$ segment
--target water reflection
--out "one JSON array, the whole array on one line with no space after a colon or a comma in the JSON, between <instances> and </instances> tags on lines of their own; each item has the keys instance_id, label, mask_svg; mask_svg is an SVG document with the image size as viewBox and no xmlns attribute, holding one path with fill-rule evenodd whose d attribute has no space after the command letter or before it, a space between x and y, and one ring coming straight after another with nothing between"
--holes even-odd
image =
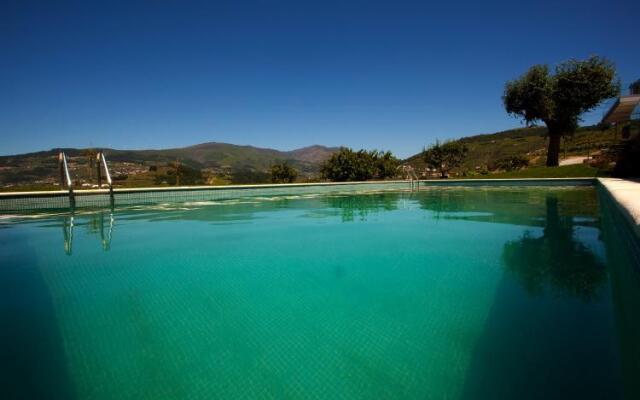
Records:
<instances>
[{"instance_id":1,"label":"water reflection","mask_svg":"<svg viewBox=\"0 0 640 400\"><path fill-rule=\"evenodd\" d=\"M578 228L598 229L598 201L596 191L591 188L564 190L560 188L536 190L530 189L520 190L516 188L509 190L444 190L423 192L419 198L421 208L432 211L434 219L449 219L528 226L533 228L542 227L542 236L535 235L536 230L527 230L519 239L507 242L503 249L503 259L506 270L516 277L529 294L542 294L547 287L558 293L586 301L595 300L607 281L607 274L604 262L593 251L576 232Z\"/></svg>"},{"instance_id":2,"label":"water reflection","mask_svg":"<svg viewBox=\"0 0 640 400\"><path fill-rule=\"evenodd\" d=\"M398 209L399 201L402 194L398 193L381 193L383 194L346 196L332 196L325 199L326 205L333 210L338 210L343 222L350 222L355 220L356 218L361 221L365 221L370 214L385 211L392 211ZM407 193L405 196L409 196Z\"/></svg>"},{"instance_id":3,"label":"water reflection","mask_svg":"<svg viewBox=\"0 0 640 400\"><path fill-rule=\"evenodd\" d=\"M115 221L113 208L109 213L99 212L88 216L87 231L91 234L97 234L100 236L101 246L104 251L109 251L111 247L113 228ZM68 255L73 255L73 247L74 231L76 224L76 217L74 212L64 217L62 224L64 247L64 252Z\"/></svg>"},{"instance_id":4,"label":"water reflection","mask_svg":"<svg viewBox=\"0 0 640 400\"><path fill-rule=\"evenodd\" d=\"M513 274L530 294L542 294L546 286L557 292L586 301L596 299L607 280L605 264L576 233L577 228L599 229L598 198L595 190L588 188L565 190L561 188L545 189L514 189L503 190L443 190L423 192L418 198L421 208L431 211L435 219L448 219L517 225L543 229L541 237L535 234L536 230L527 230L519 239L507 242L503 249L503 259L506 270Z\"/></svg>"},{"instance_id":5,"label":"water reflection","mask_svg":"<svg viewBox=\"0 0 640 400\"><path fill-rule=\"evenodd\" d=\"M463 398L524 399L557 398L623 398L619 358L612 336L611 297L617 294L609 286L609 273L618 267L608 257L601 259L592 248L602 245L596 192L592 190L589 194L583 192L581 200L560 191L550 191L543 194L544 199L529 217L532 226L539 226L543 229L529 229L518 238L504 244L502 257L505 274L496 289L493 302L485 323L484 331L478 340L466 374ZM522 215L516 219L520 222L526 221ZM577 229L582 225L590 229Z\"/></svg>"},{"instance_id":6,"label":"water reflection","mask_svg":"<svg viewBox=\"0 0 640 400\"><path fill-rule=\"evenodd\" d=\"M574 226L596 227L597 223L598 202L596 194L593 188L559 188L540 188L536 189L528 188L484 188L480 190L476 188L462 188L433 190L423 191L416 197L422 209L432 212L434 219L449 219L496 223L503 223L536 227L544 227L547 215L546 198L552 196L557 199L558 211L560 215L579 217L574 219Z\"/></svg>"},{"instance_id":7,"label":"water reflection","mask_svg":"<svg viewBox=\"0 0 640 400\"><path fill-rule=\"evenodd\" d=\"M546 196L546 215L542 237L536 237L528 230L519 240L507 242L504 246L503 258L506 268L518 278L529 294L541 294L547 286L563 294L589 301L597 297L607 279L605 266L586 245L575 239L574 232L574 218L570 216L560 216L558 198L553 194Z\"/></svg>"},{"instance_id":8,"label":"water reflection","mask_svg":"<svg viewBox=\"0 0 640 400\"><path fill-rule=\"evenodd\" d=\"M63 228L64 246L64 250L67 255L71 255L72 253L73 241L74 219L73 213L72 215L67 216L63 219L62 230Z\"/></svg>"}]
</instances>

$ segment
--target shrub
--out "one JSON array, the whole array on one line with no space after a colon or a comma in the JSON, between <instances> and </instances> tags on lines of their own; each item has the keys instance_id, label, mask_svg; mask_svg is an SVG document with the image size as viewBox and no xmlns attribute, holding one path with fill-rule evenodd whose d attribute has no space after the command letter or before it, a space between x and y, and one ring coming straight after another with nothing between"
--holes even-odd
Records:
<instances>
[{"instance_id":1,"label":"shrub","mask_svg":"<svg viewBox=\"0 0 640 400\"><path fill-rule=\"evenodd\" d=\"M371 179L385 179L395 176L400 162L391 152L372 151L360 150L356 152L349 148L342 148L332 155L330 159L323 164L321 171L323 178L334 181L363 181Z\"/></svg>"},{"instance_id":2,"label":"shrub","mask_svg":"<svg viewBox=\"0 0 640 400\"><path fill-rule=\"evenodd\" d=\"M295 181L298 175L298 173L296 169L289 165L287 161L282 162L274 164L271 168L271 182L276 183L291 183Z\"/></svg>"},{"instance_id":3,"label":"shrub","mask_svg":"<svg viewBox=\"0 0 640 400\"><path fill-rule=\"evenodd\" d=\"M510 171L519 170L528 166L529 164L529 160L521 156L510 156L506 157L496 160L492 165L492 170L501 170Z\"/></svg>"}]
</instances>

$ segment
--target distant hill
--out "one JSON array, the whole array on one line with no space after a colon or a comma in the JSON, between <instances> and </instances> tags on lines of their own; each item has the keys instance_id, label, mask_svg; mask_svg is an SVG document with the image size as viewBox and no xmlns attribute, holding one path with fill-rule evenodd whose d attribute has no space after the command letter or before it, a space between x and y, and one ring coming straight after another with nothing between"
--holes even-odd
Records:
<instances>
[{"instance_id":1,"label":"distant hill","mask_svg":"<svg viewBox=\"0 0 640 400\"><path fill-rule=\"evenodd\" d=\"M484 169L497 160L512 156L521 156L527 158L531 165L541 165L545 163L547 146L546 127L532 127L515 129L489 134L483 134L461 138L456 140L465 144L468 149L468 154L463 164L456 172L473 171ZM561 157L573 155L587 155L595 151L612 146L620 142L620 134L613 129L601 130L594 126L580 127L572 137L562 141ZM423 171L426 167L420 152L405 160L419 171Z\"/></svg>"},{"instance_id":2,"label":"distant hill","mask_svg":"<svg viewBox=\"0 0 640 400\"><path fill-rule=\"evenodd\" d=\"M252 180L264 181L271 165L278 161L287 161L299 170L302 179L309 179L318 174L321 164L339 149L317 145L289 151L285 151L224 143L210 142L182 148L155 150L130 150L104 149L114 177L121 178L119 184L152 184L153 177L149 176L151 171L179 161L180 165L196 170L205 170L216 183L246 182ZM57 156L60 150L64 151L68 157L73 180L90 182L88 162L88 149L65 148L10 156L0 156L0 186L14 185L19 186L36 184L51 185L57 182Z\"/></svg>"},{"instance_id":3,"label":"distant hill","mask_svg":"<svg viewBox=\"0 0 640 400\"><path fill-rule=\"evenodd\" d=\"M181 148L154 150L129 150L105 149L111 172L118 186L175 185L175 162L179 161L180 166L188 169L189 180L183 179L182 184L264 183L269 180L269 168L275 161L288 161L300 172L299 181L318 180L321 164L339 148L316 145L289 151L281 151L272 149L213 142ZM532 166L543 165L546 155L546 127L534 127L508 130L502 132L464 137L458 140L466 144L470 152L462 166L453 172L458 174L485 171L494 161L511 156L521 156L527 158ZM9 156L0 156L0 190L33 189L54 188L57 183L57 155L60 149ZM621 134L612 129L600 130L595 127L581 127L571 139L563 140L561 156L584 155L619 144ZM72 178L78 184L87 186L95 183L88 166L88 149L77 149L67 148L63 149L68 156ZM420 152L404 160L413 166L420 173L426 169Z\"/></svg>"}]
</instances>

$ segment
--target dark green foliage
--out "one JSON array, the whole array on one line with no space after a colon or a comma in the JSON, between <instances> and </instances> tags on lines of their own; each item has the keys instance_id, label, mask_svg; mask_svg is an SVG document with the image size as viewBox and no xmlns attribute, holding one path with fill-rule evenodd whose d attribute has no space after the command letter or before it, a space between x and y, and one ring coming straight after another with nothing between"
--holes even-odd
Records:
<instances>
[{"instance_id":1,"label":"dark green foliage","mask_svg":"<svg viewBox=\"0 0 640 400\"><path fill-rule=\"evenodd\" d=\"M204 183L204 179L200 170L192 168L181 163L169 163L165 174L157 174L155 177L155 183L156 185L164 183L171 185L199 185Z\"/></svg>"},{"instance_id":2,"label":"dark green foliage","mask_svg":"<svg viewBox=\"0 0 640 400\"><path fill-rule=\"evenodd\" d=\"M529 162L527 158L520 156L509 156L497 160L491 164L490 169L493 170L499 170L510 171L519 170L528 166Z\"/></svg>"},{"instance_id":3,"label":"dark green foliage","mask_svg":"<svg viewBox=\"0 0 640 400\"><path fill-rule=\"evenodd\" d=\"M638 79L629 86L630 92L630 94L635 95L636 95L640 94L640 79Z\"/></svg>"},{"instance_id":4,"label":"dark green foliage","mask_svg":"<svg viewBox=\"0 0 640 400\"><path fill-rule=\"evenodd\" d=\"M330 159L326 161L322 167L321 171L323 178L333 181L363 181L373 179L384 179L394 177L400 162L391 152L372 151L360 150L355 153L352 149L343 147L337 152L332 155Z\"/></svg>"},{"instance_id":5,"label":"dark green foliage","mask_svg":"<svg viewBox=\"0 0 640 400\"><path fill-rule=\"evenodd\" d=\"M625 177L640 177L640 135L636 135L634 138L626 142L619 155L614 172L616 176Z\"/></svg>"},{"instance_id":6,"label":"dark green foliage","mask_svg":"<svg viewBox=\"0 0 640 400\"><path fill-rule=\"evenodd\" d=\"M574 134L580 120L580 115L594 108L604 100L616 96L619 92L619 84L613 64L605 58L594 56L584 61L570 60L557 66L554 74L550 74L548 65L534 65L520 78L506 83L503 98L505 108L508 113L523 118L528 125L539 121L544 122L548 129L549 141L547 160L547 166L557 166L559 161L560 137Z\"/></svg>"},{"instance_id":7,"label":"dark green foliage","mask_svg":"<svg viewBox=\"0 0 640 400\"><path fill-rule=\"evenodd\" d=\"M467 155L468 149L466 145L459 141L451 141L440 144L442 143L437 142L429 148L424 150L422 155L426 165L430 168L436 170L440 173L442 178L447 177L450 170L461 165Z\"/></svg>"},{"instance_id":8,"label":"dark green foliage","mask_svg":"<svg viewBox=\"0 0 640 400\"><path fill-rule=\"evenodd\" d=\"M376 178L381 179L392 178L396 176L399 165L400 167L400 162L390 151L384 152L380 152L374 151L370 153L374 160L374 165L376 173Z\"/></svg>"},{"instance_id":9,"label":"dark green foliage","mask_svg":"<svg viewBox=\"0 0 640 400\"><path fill-rule=\"evenodd\" d=\"M248 167L242 167L234 170L231 174L231 182L235 184L247 184L266 183L270 182L270 174L262 171L256 170L252 168Z\"/></svg>"},{"instance_id":10,"label":"dark green foliage","mask_svg":"<svg viewBox=\"0 0 640 400\"><path fill-rule=\"evenodd\" d=\"M271 166L271 183L291 183L295 181L298 175L298 173L296 169L289 165L287 161L277 163Z\"/></svg>"}]
</instances>

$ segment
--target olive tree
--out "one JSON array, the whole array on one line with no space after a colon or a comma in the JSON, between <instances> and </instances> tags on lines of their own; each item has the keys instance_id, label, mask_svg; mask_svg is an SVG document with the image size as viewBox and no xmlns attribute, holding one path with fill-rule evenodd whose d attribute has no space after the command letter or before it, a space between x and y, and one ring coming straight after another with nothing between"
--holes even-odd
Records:
<instances>
[{"instance_id":1,"label":"olive tree","mask_svg":"<svg viewBox=\"0 0 640 400\"><path fill-rule=\"evenodd\" d=\"M576 130L581 115L599 105L603 100L616 96L620 87L613 64L605 58L593 56L584 61L570 60L558 65L553 74L547 65L534 65L520 78L506 83L503 98L505 109L509 114L523 118L528 125L540 121L547 126L549 139L546 166L557 166L559 162L560 142L562 137L572 135Z\"/></svg>"},{"instance_id":2,"label":"olive tree","mask_svg":"<svg viewBox=\"0 0 640 400\"><path fill-rule=\"evenodd\" d=\"M276 163L271 166L271 181L274 183L291 183L295 181L297 177L298 173L296 169L289 165L287 161Z\"/></svg>"},{"instance_id":3,"label":"olive tree","mask_svg":"<svg viewBox=\"0 0 640 400\"><path fill-rule=\"evenodd\" d=\"M458 141L452 141L443 143L437 142L430 147L424 150L422 155L425 162L428 167L437 171L441 174L441 178L446 178L450 170L461 165L468 152L466 145Z\"/></svg>"}]
</instances>

